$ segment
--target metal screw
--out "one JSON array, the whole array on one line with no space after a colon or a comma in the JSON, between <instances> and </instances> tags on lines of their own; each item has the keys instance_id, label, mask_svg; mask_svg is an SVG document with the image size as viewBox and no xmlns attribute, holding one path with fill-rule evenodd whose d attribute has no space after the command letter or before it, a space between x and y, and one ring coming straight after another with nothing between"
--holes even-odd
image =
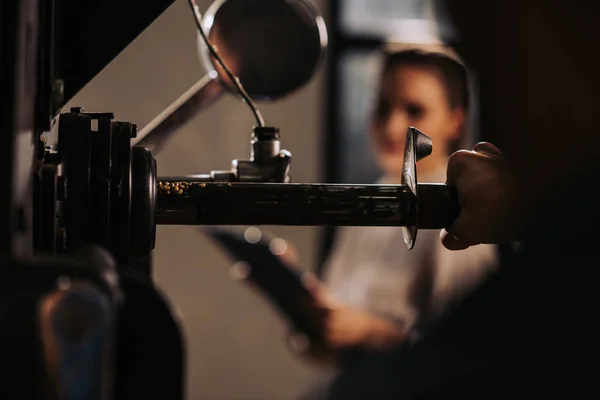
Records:
<instances>
[{"instance_id":1,"label":"metal screw","mask_svg":"<svg viewBox=\"0 0 600 400\"><path fill-rule=\"evenodd\" d=\"M79 114L84 113L84 108L82 107L72 107L70 110L71 113Z\"/></svg>"}]
</instances>

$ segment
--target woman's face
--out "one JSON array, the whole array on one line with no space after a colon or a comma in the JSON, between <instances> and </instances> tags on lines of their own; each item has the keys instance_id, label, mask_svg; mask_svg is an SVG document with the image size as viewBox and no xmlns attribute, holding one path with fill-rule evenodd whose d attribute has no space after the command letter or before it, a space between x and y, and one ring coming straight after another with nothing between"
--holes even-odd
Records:
<instances>
[{"instance_id":1,"label":"woman's face","mask_svg":"<svg viewBox=\"0 0 600 400\"><path fill-rule=\"evenodd\" d=\"M437 159L445 161L447 155L449 142L459 139L464 118L462 110L458 107L453 110L449 103L442 77L436 69L431 67L409 66L400 66L386 72L382 78L382 83L376 106L373 123L373 133L380 167L388 174L399 176L401 172L406 133L409 126L415 127L433 139L433 153L428 159L432 162Z\"/></svg>"}]
</instances>

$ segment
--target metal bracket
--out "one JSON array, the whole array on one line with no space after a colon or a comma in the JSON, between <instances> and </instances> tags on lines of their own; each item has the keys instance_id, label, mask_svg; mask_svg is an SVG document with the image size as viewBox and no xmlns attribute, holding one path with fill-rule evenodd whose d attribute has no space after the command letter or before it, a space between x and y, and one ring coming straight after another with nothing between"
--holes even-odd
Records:
<instances>
[{"instance_id":1,"label":"metal bracket","mask_svg":"<svg viewBox=\"0 0 600 400\"><path fill-rule=\"evenodd\" d=\"M291 180L290 172L291 168L291 154L289 151L280 149L280 137L278 128L270 127L255 127L251 139L251 152L249 160L233 160L231 169L227 171L212 171L206 178L208 182L244 182L267 183L289 183Z\"/></svg>"},{"instance_id":2,"label":"metal bracket","mask_svg":"<svg viewBox=\"0 0 600 400\"><path fill-rule=\"evenodd\" d=\"M402 233L405 245L409 250L413 248L417 237L418 215L418 184L416 167L416 163L420 160L432 154L432 139L422 132L413 127L409 127L407 131L406 138L402 171L402 184L407 185L414 198L414 207L411 207L411 214L413 214L414 225L402 227Z\"/></svg>"}]
</instances>

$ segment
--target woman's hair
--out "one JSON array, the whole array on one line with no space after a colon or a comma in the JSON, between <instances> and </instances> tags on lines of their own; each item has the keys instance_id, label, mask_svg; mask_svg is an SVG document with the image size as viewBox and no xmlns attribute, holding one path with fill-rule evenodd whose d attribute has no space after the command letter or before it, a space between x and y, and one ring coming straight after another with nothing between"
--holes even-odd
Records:
<instances>
[{"instance_id":1,"label":"woman's hair","mask_svg":"<svg viewBox=\"0 0 600 400\"><path fill-rule=\"evenodd\" d=\"M409 66L431 68L439 73L446 92L448 104L451 109L462 108L465 114L465 125L461 134L461 139L452 144L451 151L455 150L467 140L467 129L470 104L470 85L468 73L466 68L450 50L440 51L432 51L415 48L408 48L403 50L384 50L384 55L383 68L381 72L381 77L385 76L391 71L403 66Z\"/></svg>"},{"instance_id":2,"label":"woman's hair","mask_svg":"<svg viewBox=\"0 0 600 400\"><path fill-rule=\"evenodd\" d=\"M466 68L452 56L439 52L426 51L417 49L409 49L392 52L386 52L384 64L382 73L384 74L401 66L411 66L431 68L435 69L441 74L448 98L449 105L453 108L460 106L467 112L469 108L469 89L468 74Z\"/></svg>"}]
</instances>

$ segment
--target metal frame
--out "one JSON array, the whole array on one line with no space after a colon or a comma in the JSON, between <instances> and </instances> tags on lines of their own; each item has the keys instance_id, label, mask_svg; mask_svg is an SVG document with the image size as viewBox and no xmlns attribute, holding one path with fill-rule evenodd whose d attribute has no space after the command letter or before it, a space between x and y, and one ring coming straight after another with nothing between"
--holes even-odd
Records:
<instances>
[{"instance_id":1,"label":"metal frame","mask_svg":"<svg viewBox=\"0 0 600 400\"><path fill-rule=\"evenodd\" d=\"M3 187L0 200L0 258L10 258L20 253L31 253L31 230L29 226L31 211L31 171L34 155L34 142L36 95L38 76L37 64L38 34L38 0L27 0L23 1L7 0L0 2L0 87L2 102L0 109L0 135L2 139L0 150L0 172L2 176Z\"/></svg>"},{"instance_id":2,"label":"metal frame","mask_svg":"<svg viewBox=\"0 0 600 400\"><path fill-rule=\"evenodd\" d=\"M55 112L92 78L174 0L153 0L140 7L139 2L109 0L101 2L37 0L2 0L0 4L0 91L2 102L0 109L0 170L4 185L0 197L0 316L4 322L0 329L1 374L0 398L58 398L58 392L71 397L72 390L87 390L83 397L97 399L147 397L183 399L185 388L184 344L180 336L181 329L167 303L146 276L135 271L118 272L111 253L96 247L56 254L53 239L61 239L51 223L45 224L50 230L35 231L35 227L46 217L51 221L56 217L56 198L64 196L53 163L55 152L45 148L39 134L49 131ZM72 335L74 325L94 339L92 352L88 346L82 348L77 335ZM78 149L87 156L90 147ZM103 366L97 369L87 369L90 365ZM65 368L78 374L64 374ZM158 387L146 383L161 381ZM113 383L117 388L112 396Z\"/></svg>"}]
</instances>

